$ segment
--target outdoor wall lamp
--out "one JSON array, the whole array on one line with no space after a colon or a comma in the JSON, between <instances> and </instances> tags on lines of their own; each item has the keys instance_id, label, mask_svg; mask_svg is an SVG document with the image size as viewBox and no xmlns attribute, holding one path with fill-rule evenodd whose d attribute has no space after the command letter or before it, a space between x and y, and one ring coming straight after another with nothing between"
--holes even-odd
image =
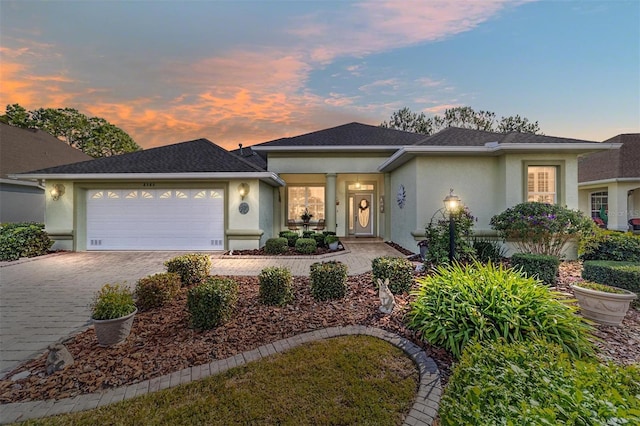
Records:
<instances>
[{"instance_id":1,"label":"outdoor wall lamp","mask_svg":"<svg viewBox=\"0 0 640 426\"><path fill-rule=\"evenodd\" d=\"M240 196L243 201L245 197L250 191L250 187L249 185L245 183L242 183L238 186L238 191Z\"/></svg>"},{"instance_id":2,"label":"outdoor wall lamp","mask_svg":"<svg viewBox=\"0 0 640 426\"><path fill-rule=\"evenodd\" d=\"M446 209L449 214L449 261L453 262L455 255L455 221L454 216L458 211L461 204L461 201L459 197L453 193L453 189L450 189L449 195L445 197L443 201Z\"/></svg>"},{"instance_id":3,"label":"outdoor wall lamp","mask_svg":"<svg viewBox=\"0 0 640 426\"><path fill-rule=\"evenodd\" d=\"M50 191L50 194L53 200L56 201L65 193L65 186L62 184L55 184Z\"/></svg>"}]
</instances>

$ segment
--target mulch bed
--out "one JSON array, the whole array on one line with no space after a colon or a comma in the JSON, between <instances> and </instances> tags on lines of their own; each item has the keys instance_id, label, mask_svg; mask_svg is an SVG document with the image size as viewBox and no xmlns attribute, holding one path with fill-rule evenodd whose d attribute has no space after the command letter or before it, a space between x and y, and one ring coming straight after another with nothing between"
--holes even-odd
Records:
<instances>
[{"instance_id":1,"label":"mulch bed","mask_svg":"<svg viewBox=\"0 0 640 426\"><path fill-rule=\"evenodd\" d=\"M444 385L450 375L453 358L445 351L420 341L418 336L404 326L403 318L409 309L410 295L396 296L397 307L391 315L384 315L377 310L380 304L377 292L372 283L371 273L349 277L349 291L344 299L326 302L316 302L311 295L308 277L294 277L295 302L283 307L263 306L258 299L259 284L257 277L231 277L239 283L239 302L230 321L214 330L198 331L190 328L186 309L186 289L168 306L137 314L131 334L125 343L113 348L99 348L92 328L71 337L65 343L75 360L73 366L49 376L45 374L46 353L14 370L6 379L0 381L0 403L69 397L135 383L219 359L223 359L274 341L321 328L357 324L381 328L398 334L418 344L438 364ZM640 312L632 309L625 319L623 327L598 326L595 333L601 340L596 343L601 359L622 364L640 363ZM581 265L577 262L564 262L561 267L558 290L572 296L571 283L579 280ZM31 372L30 377L14 382L9 379L14 375L25 371Z\"/></svg>"}]
</instances>

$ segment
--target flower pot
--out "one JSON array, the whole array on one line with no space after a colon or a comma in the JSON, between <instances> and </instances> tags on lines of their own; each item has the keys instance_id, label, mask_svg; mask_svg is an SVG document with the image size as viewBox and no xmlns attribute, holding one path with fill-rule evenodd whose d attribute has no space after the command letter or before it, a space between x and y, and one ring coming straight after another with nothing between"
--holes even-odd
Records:
<instances>
[{"instance_id":1,"label":"flower pot","mask_svg":"<svg viewBox=\"0 0 640 426\"><path fill-rule=\"evenodd\" d=\"M636 293L626 290L619 294L600 291L581 287L577 285L573 286L574 293L583 316L598 323L606 325L621 325L622 322L629 308L631 301L637 297Z\"/></svg>"},{"instance_id":2,"label":"flower pot","mask_svg":"<svg viewBox=\"0 0 640 426\"><path fill-rule=\"evenodd\" d=\"M335 242L329 243L329 249L333 251L337 250L338 249L339 241L337 241Z\"/></svg>"},{"instance_id":3,"label":"flower pot","mask_svg":"<svg viewBox=\"0 0 640 426\"><path fill-rule=\"evenodd\" d=\"M124 341L129 335L133 323L134 317L138 310L136 309L134 312L126 316L114 319L104 320L100 320L92 319L99 346L104 347L114 346Z\"/></svg>"}]
</instances>

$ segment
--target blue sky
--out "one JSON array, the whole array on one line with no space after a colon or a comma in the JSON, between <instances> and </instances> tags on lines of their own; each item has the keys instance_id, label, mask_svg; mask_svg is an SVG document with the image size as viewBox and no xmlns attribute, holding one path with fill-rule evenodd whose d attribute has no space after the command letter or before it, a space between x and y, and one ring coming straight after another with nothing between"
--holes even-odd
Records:
<instances>
[{"instance_id":1,"label":"blue sky","mask_svg":"<svg viewBox=\"0 0 640 426\"><path fill-rule=\"evenodd\" d=\"M332 1L84 1L0 1L0 105L19 103L28 109L43 107L73 107L88 115L101 116L128 132L144 148L204 137L228 148L304 133L355 121L376 125L404 106L431 116L451 107L464 106L495 112L499 117L518 114L538 123L545 134L600 141L621 133L640 132L640 1Z\"/></svg>"}]
</instances>

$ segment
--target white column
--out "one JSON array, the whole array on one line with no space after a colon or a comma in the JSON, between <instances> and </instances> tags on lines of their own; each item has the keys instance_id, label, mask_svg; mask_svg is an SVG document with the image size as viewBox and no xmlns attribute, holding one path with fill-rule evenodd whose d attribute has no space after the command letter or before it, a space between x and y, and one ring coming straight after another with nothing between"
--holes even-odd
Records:
<instances>
[{"instance_id":1,"label":"white column","mask_svg":"<svg viewBox=\"0 0 640 426\"><path fill-rule=\"evenodd\" d=\"M337 175L334 173L327 173L326 176L325 201L325 211L326 227L328 231L336 232L336 179Z\"/></svg>"},{"instance_id":2,"label":"white column","mask_svg":"<svg viewBox=\"0 0 640 426\"><path fill-rule=\"evenodd\" d=\"M610 184L608 187L608 221L607 228L613 230L625 231L628 229L627 218L627 191L619 189L619 184Z\"/></svg>"}]
</instances>

